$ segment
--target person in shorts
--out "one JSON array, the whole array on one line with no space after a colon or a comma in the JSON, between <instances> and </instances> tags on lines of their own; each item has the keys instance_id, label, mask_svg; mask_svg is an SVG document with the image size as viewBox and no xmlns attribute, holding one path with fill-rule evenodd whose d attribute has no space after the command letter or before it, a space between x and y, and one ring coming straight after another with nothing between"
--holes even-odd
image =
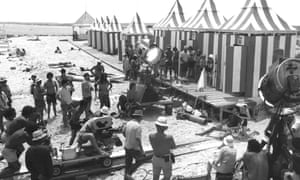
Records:
<instances>
[{"instance_id":1,"label":"person in shorts","mask_svg":"<svg viewBox=\"0 0 300 180\"><path fill-rule=\"evenodd\" d=\"M53 106L54 116L57 116L56 109L56 94L58 90L58 86L56 81L52 79L54 78L53 73L49 72L46 77L47 77L47 81L43 84L45 85L43 86L46 92L46 98L48 113L48 119L50 119L51 105Z\"/></svg>"}]
</instances>

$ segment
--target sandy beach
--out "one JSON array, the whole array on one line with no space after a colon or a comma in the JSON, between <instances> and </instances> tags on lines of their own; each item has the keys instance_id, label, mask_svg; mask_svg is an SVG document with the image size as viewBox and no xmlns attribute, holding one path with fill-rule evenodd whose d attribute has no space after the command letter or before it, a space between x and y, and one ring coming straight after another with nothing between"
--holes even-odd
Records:
<instances>
[{"instance_id":1,"label":"sandy beach","mask_svg":"<svg viewBox=\"0 0 300 180\"><path fill-rule=\"evenodd\" d=\"M33 99L29 92L30 82L29 78L33 74L35 74L44 81L46 78L46 72L52 72L57 76L60 69L55 69L49 68L48 63L71 62L77 66L66 69L72 72L81 73L78 67L85 67L89 68L96 64L97 60L82 51L75 50L71 51L70 48L73 47L68 41L58 41L71 38L69 37L40 37L40 41L28 41L29 37L11 38L10 48L25 48L27 52L27 56L20 58L13 58L7 59L7 55L0 55L0 68L1 66L0 76L4 76L8 78L8 83L11 88L13 95L13 107L15 107L19 116L21 108L25 105L33 105ZM205 151L184 155L177 158L173 168L173 175L194 176L206 174L206 164L208 160L213 158L218 150L214 148ZM173 135L177 144L191 142L203 139L208 138L194 135L209 127L193 123L188 121L176 120L174 112L172 116L168 116L169 128L167 132ZM57 147L62 143L67 143L70 137L70 133L69 129L61 129L62 118L60 112L57 117L49 119L47 128L52 136L52 142L53 146ZM155 131L154 121L162 112L162 108L154 107L144 112L145 116L144 121L142 121L143 133L143 145L147 148L149 148L148 134ZM115 111L116 101L119 95L125 92L128 88L128 81L118 83L114 83L111 94L112 106L112 111ZM143 179L148 180L152 179L151 171L152 167L151 163L147 163L140 167L133 177L137 179ZM91 177L91 179L100 179L111 180L122 179L124 170L113 172L108 175L102 175ZM268 121L264 120L257 123L249 122L249 128L258 131L261 135ZM215 139L203 143L196 147L190 147L190 150L201 148L214 144L218 145L222 143ZM237 147L239 156L241 156L245 150L246 146L246 142L240 142L236 141L235 146ZM75 92L74 97L81 98L80 83L75 83ZM111 73L118 75L122 75L122 73L105 65L105 71ZM114 119L114 125L117 126L125 122L119 119ZM58 45L63 53L61 54L54 54L54 50ZM92 110L94 111L99 110L99 106L93 103ZM31 68L31 72L22 72L27 68ZM6 166L4 162L0 162L0 167ZM122 151L122 146L113 151ZM24 156L21 159L24 168ZM17 68L14 70L10 69L13 67ZM4 147L1 144L0 150ZM189 151L188 147L185 151ZM61 110L58 104L58 109ZM122 141L125 138L121 137Z\"/></svg>"}]
</instances>

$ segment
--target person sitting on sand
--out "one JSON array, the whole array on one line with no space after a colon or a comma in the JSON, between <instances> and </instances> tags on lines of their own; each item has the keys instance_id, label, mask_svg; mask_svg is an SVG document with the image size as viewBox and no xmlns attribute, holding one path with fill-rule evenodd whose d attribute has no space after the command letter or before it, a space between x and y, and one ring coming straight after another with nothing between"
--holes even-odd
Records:
<instances>
[{"instance_id":1,"label":"person sitting on sand","mask_svg":"<svg viewBox=\"0 0 300 180\"><path fill-rule=\"evenodd\" d=\"M101 108L100 112L104 114L107 116L99 117L101 118L97 117L93 118L84 123L84 124L79 131L77 138L78 147L81 148L84 143L90 142L95 149L99 154L105 155L109 155L109 154L101 149L98 145L98 144L97 140L95 136L99 131L100 130L108 129L112 127L112 118L108 116L108 107L103 106L105 107Z\"/></svg>"},{"instance_id":2,"label":"person sitting on sand","mask_svg":"<svg viewBox=\"0 0 300 180\"><path fill-rule=\"evenodd\" d=\"M55 52L55 53L59 54L63 53L62 52L58 46L57 45Z\"/></svg>"}]
</instances>

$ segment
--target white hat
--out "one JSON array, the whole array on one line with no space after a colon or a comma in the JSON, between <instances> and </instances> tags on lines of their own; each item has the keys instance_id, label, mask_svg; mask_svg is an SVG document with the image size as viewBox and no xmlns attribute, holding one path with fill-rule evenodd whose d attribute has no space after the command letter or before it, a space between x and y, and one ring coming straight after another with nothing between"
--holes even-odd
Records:
<instances>
[{"instance_id":1,"label":"white hat","mask_svg":"<svg viewBox=\"0 0 300 180\"><path fill-rule=\"evenodd\" d=\"M143 111L141 110L135 110L133 114L131 115L134 116L143 116Z\"/></svg>"},{"instance_id":2,"label":"white hat","mask_svg":"<svg viewBox=\"0 0 300 180\"><path fill-rule=\"evenodd\" d=\"M165 117L160 116L160 118L159 116L155 123L157 125L163 127L168 127L167 120Z\"/></svg>"},{"instance_id":3,"label":"white hat","mask_svg":"<svg viewBox=\"0 0 300 180\"><path fill-rule=\"evenodd\" d=\"M32 133L32 138L33 136L32 141L37 141L42 139L48 136L48 134L43 132L40 128L39 130L37 130Z\"/></svg>"},{"instance_id":4,"label":"white hat","mask_svg":"<svg viewBox=\"0 0 300 180\"><path fill-rule=\"evenodd\" d=\"M193 109L190 105L187 105L186 110L186 112L191 113L192 113Z\"/></svg>"},{"instance_id":5,"label":"white hat","mask_svg":"<svg viewBox=\"0 0 300 180\"><path fill-rule=\"evenodd\" d=\"M182 107L186 108L187 104L187 102L183 102L182 105Z\"/></svg>"},{"instance_id":6,"label":"white hat","mask_svg":"<svg viewBox=\"0 0 300 180\"><path fill-rule=\"evenodd\" d=\"M223 143L228 146L233 146L234 139L233 138L231 135L226 136L223 140Z\"/></svg>"},{"instance_id":7,"label":"white hat","mask_svg":"<svg viewBox=\"0 0 300 180\"><path fill-rule=\"evenodd\" d=\"M283 108L280 114L281 115L288 115L296 113L295 112L293 109L289 108Z\"/></svg>"},{"instance_id":8,"label":"white hat","mask_svg":"<svg viewBox=\"0 0 300 180\"><path fill-rule=\"evenodd\" d=\"M108 113L109 115L109 108L105 106L103 106L100 110L100 112L107 115Z\"/></svg>"},{"instance_id":9,"label":"white hat","mask_svg":"<svg viewBox=\"0 0 300 180\"><path fill-rule=\"evenodd\" d=\"M213 54L209 54L209 58L214 58L214 55Z\"/></svg>"}]
</instances>

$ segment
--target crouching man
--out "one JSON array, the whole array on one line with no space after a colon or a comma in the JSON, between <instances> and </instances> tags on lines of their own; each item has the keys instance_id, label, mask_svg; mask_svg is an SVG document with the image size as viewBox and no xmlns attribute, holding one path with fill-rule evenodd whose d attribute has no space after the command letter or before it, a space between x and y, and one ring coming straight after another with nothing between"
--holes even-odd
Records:
<instances>
[{"instance_id":1,"label":"crouching man","mask_svg":"<svg viewBox=\"0 0 300 180\"><path fill-rule=\"evenodd\" d=\"M104 106L101 110L100 110L102 114L107 115L99 118L97 117L91 119L84 123L84 124L79 131L77 139L78 147L81 148L84 143L90 142L95 149L99 154L106 155L108 156L109 154L101 149L98 145L97 140L95 136L98 132L102 130L111 128L113 123L112 124L112 119L109 115L108 117L108 108Z\"/></svg>"},{"instance_id":2,"label":"crouching man","mask_svg":"<svg viewBox=\"0 0 300 180\"><path fill-rule=\"evenodd\" d=\"M159 117L155 123L157 131L156 133L153 133L149 135L149 139L152 147L153 149L153 157L152 161L153 169L153 180L159 180L160 174L162 169L164 176L164 180L170 180L172 173L172 163L174 163L174 157L170 150L175 149L175 146L176 148L175 142L172 136L170 135L165 134L166 129L167 130L168 126L167 121L165 117Z\"/></svg>"}]
</instances>

